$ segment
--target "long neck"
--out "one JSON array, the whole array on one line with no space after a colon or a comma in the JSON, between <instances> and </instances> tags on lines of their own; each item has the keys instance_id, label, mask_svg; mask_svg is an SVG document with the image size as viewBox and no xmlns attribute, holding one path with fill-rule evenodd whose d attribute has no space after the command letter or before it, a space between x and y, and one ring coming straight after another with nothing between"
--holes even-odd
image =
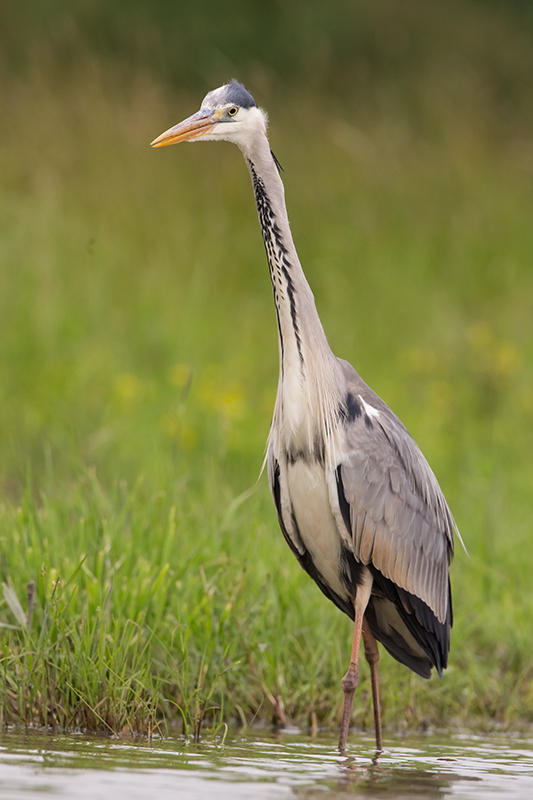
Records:
<instances>
[{"instance_id":1,"label":"long neck","mask_svg":"<svg viewBox=\"0 0 533 800\"><path fill-rule=\"evenodd\" d=\"M316 450L316 441L324 441L324 432L331 428L331 420L337 400L335 391L337 362L329 346L315 306L314 298L301 266L292 238L286 210L283 185L266 136L262 134L245 155L251 176L273 289L279 335L280 375L272 433L282 429L287 442L291 440L293 447Z\"/></svg>"},{"instance_id":2,"label":"long neck","mask_svg":"<svg viewBox=\"0 0 533 800\"><path fill-rule=\"evenodd\" d=\"M262 135L253 149L246 157L251 177L271 278L279 332L281 368L283 374L290 370L297 370L304 381L309 377L309 364L311 359L326 353L331 356L331 352L316 309L313 295L302 268L294 245L286 210L283 185L266 137Z\"/></svg>"}]
</instances>

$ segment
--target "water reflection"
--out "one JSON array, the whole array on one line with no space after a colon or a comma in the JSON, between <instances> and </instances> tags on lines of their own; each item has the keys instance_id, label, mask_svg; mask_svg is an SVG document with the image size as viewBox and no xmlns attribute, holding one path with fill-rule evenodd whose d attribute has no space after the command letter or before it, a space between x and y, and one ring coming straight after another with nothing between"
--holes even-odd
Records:
<instances>
[{"instance_id":1,"label":"water reflection","mask_svg":"<svg viewBox=\"0 0 533 800\"><path fill-rule=\"evenodd\" d=\"M362 796L387 796L394 797L399 800L422 797L428 800L435 798L441 798L447 795L455 779L454 775L440 773L436 771L418 768L392 767L382 766L377 758L367 770L351 763L340 766L341 777L331 788L340 794L349 794L353 797Z\"/></svg>"},{"instance_id":2,"label":"water reflection","mask_svg":"<svg viewBox=\"0 0 533 800\"><path fill-rule=\"evenodd\" d=\"M329 798L339 797L362 798L395 798L395 800L410 800L414 798L423 798L429 800L448 797L453 794L453 783L466 780L477 781L481 778L467 778L463 775L426 769L419 766L403 764L398 766L381 764L379 758L374 758L369 766L364 766L355 759L349 758L338 767L338 777L334 780L326 780L315 786L297 787L294 792L300 798L312 798L323 794L325 786L330 789Z\"/></svg>"},{"instance_id":3,"label":"water reflection","mask_svg":"<svg viewBox=\"0 0 533 800\"><path fill-rule=\"evenodd\" d=\"M451 739L433 736L422 738L410 737L404 741L388 739L388 747L379 757L372 759L372 738L353 736L349 757L338 755L334 738L327 736L312 740L296 735L235 737L223 746L207 741L196 746L179 739L168 739L150 744L72 736L8 733L0 736L0 796L23 800L39 793L49 798L64 797L90 798L127 796L129 800L157 795L159 800L171 797L189 798L235 798L324 797L389 799L484 798L490 793L502 798L533 797L533 740L501 736L483 739L470 736Z\"/></svg>"}]
</instances>

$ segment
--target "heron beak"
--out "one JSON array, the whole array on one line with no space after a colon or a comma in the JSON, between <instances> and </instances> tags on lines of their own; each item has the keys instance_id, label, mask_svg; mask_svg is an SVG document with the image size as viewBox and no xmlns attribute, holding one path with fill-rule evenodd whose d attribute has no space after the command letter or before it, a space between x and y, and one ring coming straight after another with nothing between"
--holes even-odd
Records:
<instances>
[{"instance_id":1,"label":"heron beak","mask_svg":"<svg viewBox=\"0 0 533 800\"><path fill-rule=\"evenodd\" d=\"M156 148L166 146L185 141L192 141L202 136L219 121L215 113L211 111L201 110L183 121L165 131L151 142L151 147Z\"/></svg>"}]
</instances>

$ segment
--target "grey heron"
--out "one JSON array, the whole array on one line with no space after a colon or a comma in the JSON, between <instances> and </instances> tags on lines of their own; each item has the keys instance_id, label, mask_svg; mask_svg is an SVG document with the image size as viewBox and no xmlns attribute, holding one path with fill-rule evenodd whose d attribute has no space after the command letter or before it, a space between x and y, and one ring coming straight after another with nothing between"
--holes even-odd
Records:
<instances>
[{"instance_id":1,"label":"grey heron","mask_svg":"<svg viewBox=\"0 0 533 800\"><path fill-rule=\"evenodd\" d=\"M378 640L395 659L427 679L434 666L440 677L448 659L452 613L449 567L453 553L456 525L433 471L402 422L347 362L333 355L315 306L314 297L302 269L290 231L279 165L269 146L266 115L243 85L234 80L206 95L198 112L158 136L151 144L156 148L184 141L224 140L235 143L241 150L250 173L273 289L279 344L279 382L267 448L268 476L281 530L295 556L323 593L355 622L349 667L341 682L344 694L339 750L345 752L354 694L358 683L358 664L361 636L370 668L377 751L383 747L378 682Z\"/></svg>"}]
</instances>

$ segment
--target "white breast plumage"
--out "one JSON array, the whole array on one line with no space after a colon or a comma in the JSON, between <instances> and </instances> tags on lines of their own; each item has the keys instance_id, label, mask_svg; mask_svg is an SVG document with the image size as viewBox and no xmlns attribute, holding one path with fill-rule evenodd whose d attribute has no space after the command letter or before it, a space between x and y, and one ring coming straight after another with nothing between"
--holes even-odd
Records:
<instances>
[{"instance_id":1,"label":"white breast plumage","mask_svg":"<svg viewBox=\"0 0 533 800\"><path fill-rule=\"evenodd\" d=\"M287 488L300 537L316 568L328 585L341 597L348 598L346 587L342 581L339 566L341 550L341 541L335 520L331 511L325 475L323 466L315 461L309 463L302 458L287 464Z\"/></svg>"}]
</instances>

